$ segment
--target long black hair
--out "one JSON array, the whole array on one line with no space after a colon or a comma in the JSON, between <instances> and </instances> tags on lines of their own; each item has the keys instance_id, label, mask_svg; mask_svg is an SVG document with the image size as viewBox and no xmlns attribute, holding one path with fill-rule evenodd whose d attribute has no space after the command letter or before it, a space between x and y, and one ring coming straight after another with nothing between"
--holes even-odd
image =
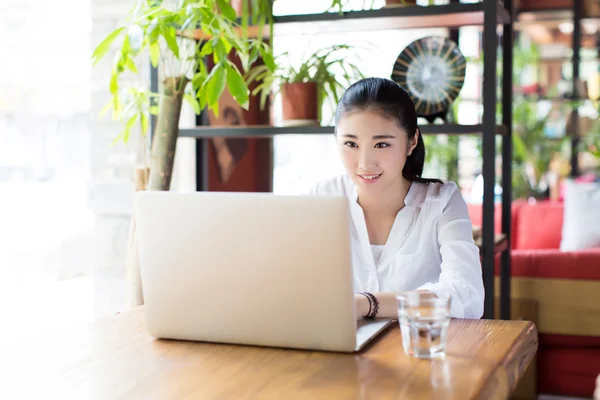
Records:
<instances>
[{"instance_id":1,"label":"long black hair","mask_svg":"<svg viewBox=\"0 0 600 400\"><path fill-rule=\"evenodd\" d=\"M409 141L413 139L418 128L417 123L417 117L413 101L405 90L392 80L381 78L365 78L351 85L346 91L338 103L335 119L336 128L344 114L355 111L373 110L395 120L398 126L406 132ZM442 182L437 179L427 179L421 177L423 171L425 159L425 145L421 134L419 133L417 145L407 159L402 172L404 178L411 181L427 183Z\"/></svg>"}]
</instances>

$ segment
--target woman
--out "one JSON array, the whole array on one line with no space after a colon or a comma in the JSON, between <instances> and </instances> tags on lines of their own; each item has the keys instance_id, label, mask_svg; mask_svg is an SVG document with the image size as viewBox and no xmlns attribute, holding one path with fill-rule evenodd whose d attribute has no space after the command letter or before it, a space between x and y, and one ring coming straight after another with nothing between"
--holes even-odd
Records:
<instances>
[{"instance_id":1,"label":"woman","mask_svg":"<svg viewBox=\"0 0 600 400\"><path fill-rule=\"evenodd\" d=\"M471 224L465 203L455 183L421 178L425 156L424 143L417 125L417 118L413 102L405 91L393 81L379 78L367 78L350 86L340 101L336 113L336 138L346 174L330 180L318 182L312 190L313 195L344 195L350 200L353 271L357 313L359 317L397 318L396 293L408 290L422 290L437 296L451 294L451 316L458 318L480 318L483 313L484 290L478 249L473 242Z\"/></svg>"}]
</instances>

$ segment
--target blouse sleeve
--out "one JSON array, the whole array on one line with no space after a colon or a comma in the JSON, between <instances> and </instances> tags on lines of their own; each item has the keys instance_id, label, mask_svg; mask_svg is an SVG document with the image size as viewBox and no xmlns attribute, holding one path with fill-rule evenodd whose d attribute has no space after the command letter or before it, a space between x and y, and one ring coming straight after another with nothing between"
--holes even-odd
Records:
<instances>
[{"instance_id":1,"label":"blouse sleeve","mask_svg":"<svg viewBox=\"0 0 600 400\"><path fill-rule=\"evenodd\" d=\"M473 240L471 223L466 204L457 186L453 183L448 183L451 193L448 201L442 212L437 225L437 236L442 260L440 277L438 282L424 284L419 290L428 290L438 295L449 293L452 297L451 304L451 317L480 319L483 314L484 292L481 263L479 256L479 251Z\"/></svg>"}]
</instances>

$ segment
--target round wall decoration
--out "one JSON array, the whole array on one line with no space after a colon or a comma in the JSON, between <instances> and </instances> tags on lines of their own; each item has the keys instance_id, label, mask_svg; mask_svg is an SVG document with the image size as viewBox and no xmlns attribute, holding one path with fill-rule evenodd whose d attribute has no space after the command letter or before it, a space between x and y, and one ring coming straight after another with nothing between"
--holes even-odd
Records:
<instances>
[{"instance_id":1,"label":"round wall decoration","mask_svg":"<svg viewBox=\"0 0 600 400\"><path fill-rule=\"evenodd\" d=\"M414 102L417 115L426 118L431 124L438 116L445 121L450 104L456 99L464 83L466 68L466 61L455 42L447 38L434 36L418 39L407 46L400 54L395 62L392 74L392 79L406 90Z\"/></svg>"}]
</instances>

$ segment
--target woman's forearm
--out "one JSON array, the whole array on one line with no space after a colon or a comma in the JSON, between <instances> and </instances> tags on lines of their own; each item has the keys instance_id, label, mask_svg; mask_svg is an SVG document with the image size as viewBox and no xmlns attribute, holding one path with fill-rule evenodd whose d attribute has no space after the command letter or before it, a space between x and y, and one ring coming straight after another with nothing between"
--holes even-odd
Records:
<instances>
[{"instance_id":1,"label":"woman's forearm","mask_svg":"<svg viewBox=\"0 0 600 400\"><path fill-rule=\"evenodd\" d=\"M396 300L397 293L391 292L374 292L373 294L378 301L379 307L377 318L386 318L397 319L397 298ZM357 315L358 318L363 318L369 313L370 305L369 301L366 296L359 294L355 295ZM428 291L422 291L429 293L434 294Z\"/></svg>"}]
</instances>

